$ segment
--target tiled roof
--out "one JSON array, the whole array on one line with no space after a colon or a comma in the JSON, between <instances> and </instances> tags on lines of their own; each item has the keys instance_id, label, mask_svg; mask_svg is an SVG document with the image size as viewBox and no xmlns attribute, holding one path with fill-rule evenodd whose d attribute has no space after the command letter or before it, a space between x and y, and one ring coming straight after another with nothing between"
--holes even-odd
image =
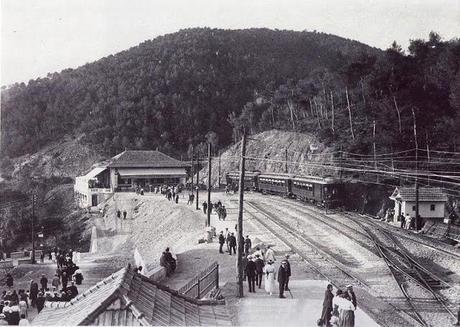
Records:
<instances>
[{"instance_id":1,"label":"tiled roof","mask_svg":"<svg viewBox=\"0 0 460 327\"><path fill-rule=\"evenodd\" d=\"M67 303L47 302L45 308L33 321L33 325L172 325L176 326L193 325L200 325L227 326L231 324L226 307L214 301L197 300L189 297L125 268L104 280L84 293Z\"/></svg>"},{"instance_id":2,"label":"tiled roof","mask_svg":"<svg viewBox=\"0 0 460 327\"><path fill-rule=\"evenodd\" d=\"M419 187L419 201L424 202L443 202L447 201L447 195L442 192L441 188ZM415 201L415 187L410 188L408 187L402 187L394 189L395 190L390 198L392 199L396 199L404 201L411 201L409 202Z\"/></svg>"},{"instance_id":3,"label":"tiled roof","mask_svg":"<svg viewBox=\"0 0 460 327\"><path fill-rule=\"evenodd\" d=\"M127 150L112 158L112 162L107 166L115 168L121 167L150 167L159 168L184 167L188 167L188 164L173 158L161 152L157 151L131 150Z\"/></svg>"}]
</instances>

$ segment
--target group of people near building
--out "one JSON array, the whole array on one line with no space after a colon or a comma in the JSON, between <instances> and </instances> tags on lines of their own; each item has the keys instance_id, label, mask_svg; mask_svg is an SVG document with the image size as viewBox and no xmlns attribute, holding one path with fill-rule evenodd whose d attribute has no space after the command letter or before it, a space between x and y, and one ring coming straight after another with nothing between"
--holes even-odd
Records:
<instances>
[{"instance_id":1,"label":"group of people near building","mask_svg":"<svg viewBox=\"0 0 460 327\"><path fill-rule=\"evenodd\" d=\"M179 187L178 186L172 187L174 186L167 186L163 192L162 190L162 192L169 201L171 201L171 200L177 204L179 200L179 194L181 191ZM163 190L163 188L161 189Z\"/></svg>"},{"instance_id":2,"label":"group of people near building","mask_svg":"<svg viewBox=\"0 0 460 327\"><path fill-rule=\"evenodd\" d=\"M355 311L357 307L357 300L352 285L347 285L345 290L337 289L335 297L333 294L333 286L328 283L325 293L321 318L318 321L318 326L323 326L328 327L332 326L343 327L355 327Z\"/></svg>"}]
</instances>

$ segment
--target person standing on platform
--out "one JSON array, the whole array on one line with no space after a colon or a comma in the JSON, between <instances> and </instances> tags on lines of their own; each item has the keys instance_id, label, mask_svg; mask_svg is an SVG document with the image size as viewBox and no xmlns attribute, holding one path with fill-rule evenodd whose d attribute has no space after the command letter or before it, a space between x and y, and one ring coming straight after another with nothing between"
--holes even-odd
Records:
<instances>
[{"instance_id":1,"label":"person standing on platform","mask_svg":"<svg viewBox=\"0 0 460 327\"><path fill-rule=\"evenodd\" d=\"M332 309L333 307L332 316L329 322L333 325L331 326L338 326L339 320L339 314L340 316L339 308L339 303L342 299L342 297L343 291L340 289L338 289L332 301Z\"/></svg>"},{"instance_id":2,"label":"person standing on platform","mask_svg":"<svg viewBox=\"0 0 460 327\"><path fill-rule=\"evenodd\" d=\"M260 290L261 286L264 266L264 262L262 258L261 259L259 254L255 254L255 258L256 274L256 284L259 288Z\"/></svg>"},{"instance_id":3,"label":"person standing on platform","mask_svg":"<svg viewBox=\"0 0 460 327\"><path fill-rule=\"evenodd\" d=\"M255 293L255 281L257 273L256 270L256 265L254 261L252 256L249 256L247 257L248 261L246 267L246 275L248 280L249 292L251 292Z\"/></svg>"},{"instance_id":4,"label":"person standing on platform","mask_svg":"<svg viewBox=\"0 0 460 327\"><path fill-rule=\"evenodd\" d=\"M339 319L339 326L342 327L354 327L355 325L355 317L354 312L356 308L351 301L346 298L347 297L347 293L346 292L342 294L342 297L338 303L339 307L340 314Z\"/></svg>"},{"instance_id":5,"label":"person standing on platform","mask_svg":"<svg viewBox=\"0 0 460 327\"><path fill-rule=\"evenodd\" d=\"M179 195L177 194L176 193L175 202L177 205L179 200Z\"/></svg>"},{"instance_id":6,"label":"person standing on platform","mask_svg":"<svg viewBox=\"0 0 460 327\"><path fill-rule=\"evenodd\" d=\"M229 242L230 240L230 233L228 229L229 228L225 228L224 236L226 244L227 250L227 252L230 252Z\"/></svg>"},{"instance_id":7,"label":"person standing on platform","mask_svg":"<svg viewBox=\"0 0 460 327\"><path fill-rule=\"evenodd\" d=\"M401 226L400 224L400 226L403 230L405 227L405 219L404 215L400 214L399 217Z\"/></svg>"},{"instance_id":8,"label":"person standing on platform","mask_svg":"<svg viewBox=\"0 0 460 327\"><path fill-rule=\"evenodd\" d=\"M120 219L121 217L121 211L119 210L117 210L117 218Z\"/></svg>"},{"instance_id":9,"label":"person standing on platform","mask_svg":"<svg viewBox=\"0 0 460 327\"><path fill-rule=\"evenodd\" d=\"M276 274L274 266L272 260L268 260L267 264L264 268L265 280L265 290L270 296L273 294L275 287L275 274Z\"/></svg>"},{"instance_id":10,"label":"person standing on platform","mask_svg":"<svg viewBox=\"0 0 460 327\"><path fill-rule=\"evenodd\" d=\"M347 290L346 295L347 299L348 299L352 302L355 307L356 309L357 307L357 301L356 296L353 290L353 286L351 285L347 285Z\"/></svg>"},{"instance_id":11,"label":"person standing on platform","mask_svg":"<svg viewBox=\"0 0 460 327\"><path fill-rule=\"evenodd\" d=\"M323 303L323 307L321 316L321 320L322 326L326 326L327 327L331 326L330 322L332 315L333 307L332 303L334 297L332 292L333 288L332 284L328 284L325 293Z\"/></svg>"},{"instance_id":12,"label":"person standing on platform","mask_svg":"<svg viewBox=\"0 0 460 327\"><path fill-rule=\"evenodd\" d=\"M232 249L235 255L236 253L236 247L237 243L236 238L234 235L234 233L231 233L229 237L230 238L229 243L229 254L232 255Z\"/></svg>"},{"instance_id":13,"label":"person standing on platform","mask_svg":"<svg viewBox=\"0 0 460 327\"><path fill-rule=\"evenodd\" d=\"M285 256L285 260L287 269L287 277L285 287L285 291L289 291L289 281L291 274L291 269L290 262L288 260L290 256L288 255L290 254L286 254Z\"/></svg>"},{"instance_id":14,"label":"person standing on platform","mask_svg":"<svg viewBox=\"0 0 460 327\"><path fill-rule=\"evenodd\" d=\"M278 278L279 294L279 298L283 299L287 297L284 296L284 290L286 287L286 282L288 277L287 274L287 266L286 261L283 260L278 270Z\"/></svg>"},{"instance_id":15,"label":"person standing on platform","mask_svg":"<svg viewBox=\"0 0 460 327\"><path fill-rule=\"evenodd\" d=\"M224 253L222 247L223 249L223 246L225 242L225 238L223 234L223 231L221 231L219 235L219 239L218 237L219 243L219 253Z\"/></svg>"},{"instance_id":16,"label":"person standing on platform","mask_svg":"<svg viewBox=\"0 0 460 327\"><path fill-rule=\"evenodd\" d=\"M252 246L252 242L250 238L249 239L249 235L247 235L244 241L244 251L246 256L248 256L251 250Z\"/></svg>"},{"instance_id":17,"label":"person standing on platform","mask_svg":"<svg viewBox=\"0 0 460 327\"><path fill-rule=\"evenodd\" d=\"M127 214L126 210L124 210L123 213L123 219L126 220Z\"/></svg>"},{"instance_id":18,"label":"person standing on platform","mask_svg":"<svg viewBox=\"0 0 460 327\"><path fill-rule=\"evenodd\" d=\"M276 260L273 249L272 250L270 245L268 245L267 248L267 250L265 254L265 259L266 261L270 261L270 260L274 263Z\"/></svg>"},{"instance_id":19,"label":"person standing on platform","mask_svg":"<svg viewBox=\"0 0 460 327\"><path fill-rule=\"evenodd\" d=\"M412 218L408 213L406 217L405 228L409 230L411 226L412 222Z\"/></svg>"},{"instance_id":20,"label":"person standing on platform","mask_svg":"<svg viewBox=\"0 0 460 327\"><path fill-rule=\"evenodd\" d=\"M207 202L206 201L202 203L202 206L204 214L207 214Z\"/></svg>"}]
</instances>

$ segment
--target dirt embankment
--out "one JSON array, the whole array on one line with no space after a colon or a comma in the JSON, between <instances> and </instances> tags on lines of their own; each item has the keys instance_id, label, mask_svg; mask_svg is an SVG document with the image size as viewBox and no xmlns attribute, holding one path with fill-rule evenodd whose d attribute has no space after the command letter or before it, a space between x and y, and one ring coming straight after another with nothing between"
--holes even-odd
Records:
<instances>
[{"instance_id":1,"label":"dirt embankment","mask_svg":"<svg viewBox=\"0 0 460 327\"><path fill-rule=\"evenodd\" d=\"M132 258L135 248L140 253L146 265L150 268L159 264L159 258L166 247L170 247L172 253L179 253L189 249L192 244L197 244L198 239L204 236L204 216L201 211L197 211L194 206L187 206L185 197L180 199L178 204L167 200L162 194L151 194L142 196L131 193L118 193L106 204L104 219L98 223L98 252L109 255L121 255ZM127 215L127 220L117 218L117 209L122 212L126 209Z\"/></svg>"},{"instance_id":2,"label":"dirt embankment","mask_svg":"<svg viewBox=\"0 0 460 327\"><path fill-rule=\"evenodd\" d=\"M322 144L312 135L299 133L276 130L270 130L249 137L247 143L247 152L246 170L258 170L262 172L274 172L285 173L287 164L287 172L292 174L311 175L316 175L320 176L329 175L335 176L338 171L325 167L323 163L332 160L332 149ZM241 150L240 143L232 146L221 154L221 183L224 183L225 176L226 172L238 170ZM218 180L219 162L216 158L212 163L212 185L217 186ZM200 173L200 181L207 184L207 166Z\"/></svg>"}]
</instances>

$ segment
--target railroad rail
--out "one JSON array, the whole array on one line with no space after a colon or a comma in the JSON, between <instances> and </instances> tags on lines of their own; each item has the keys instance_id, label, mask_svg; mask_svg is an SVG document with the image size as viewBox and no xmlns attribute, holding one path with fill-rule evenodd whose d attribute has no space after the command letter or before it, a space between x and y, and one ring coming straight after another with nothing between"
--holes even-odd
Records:
<instances>
[{"instance_id":1,"label":"railroad rail","mask_svg":"<svg viewBox=\"0 0 460 327\"><path fill-rule=\"evenodd\" d=\"M381 233L385 237L393 242L393 247L386 245L377 235L361 222L356 222L372 239L382 258L384 260L405 297L408 304L412 309L413 318L417 320L422 326L440 326L431 324L426 320L433 316L433 312L425 313L417 308L423 305L425 308L428 303L430 308L438 314L443 314L454 319L456 318L455 314L451 311L445 300L434 291L432 283L440 284L444 282L419 264L408 254L406 249L400 245L394 237L387 232L377 229L376 231ZM420 289L424 290L429 302L424 301L420 304L420 299L416 299L408 293L410 293L405 285L411 282L417 284ZM404 258L406 262L402 261Z\"/></svg>"},{"instance_id":2,"label":"railroad rail","mask_svg":"<svg viewBox=\"0 0 460 327\"><path fill-rule=\"evenodd\" d=\"M250 211L244 212L257 220L262 225L279 238L285 243L304 260L310 264L315 271L326 279L330 281L337 287L342 287L349 284L361 285L369 290L369 285L359 276L351 271L335 258L333 254L329 253L323 249L312 239L300 231L294 228L273 215L251 201L245 202L249 207L254 209L266 219L262 219ZM331 271L334 273L327 274L323 271Z\"/></svg>"}]
</instances>

